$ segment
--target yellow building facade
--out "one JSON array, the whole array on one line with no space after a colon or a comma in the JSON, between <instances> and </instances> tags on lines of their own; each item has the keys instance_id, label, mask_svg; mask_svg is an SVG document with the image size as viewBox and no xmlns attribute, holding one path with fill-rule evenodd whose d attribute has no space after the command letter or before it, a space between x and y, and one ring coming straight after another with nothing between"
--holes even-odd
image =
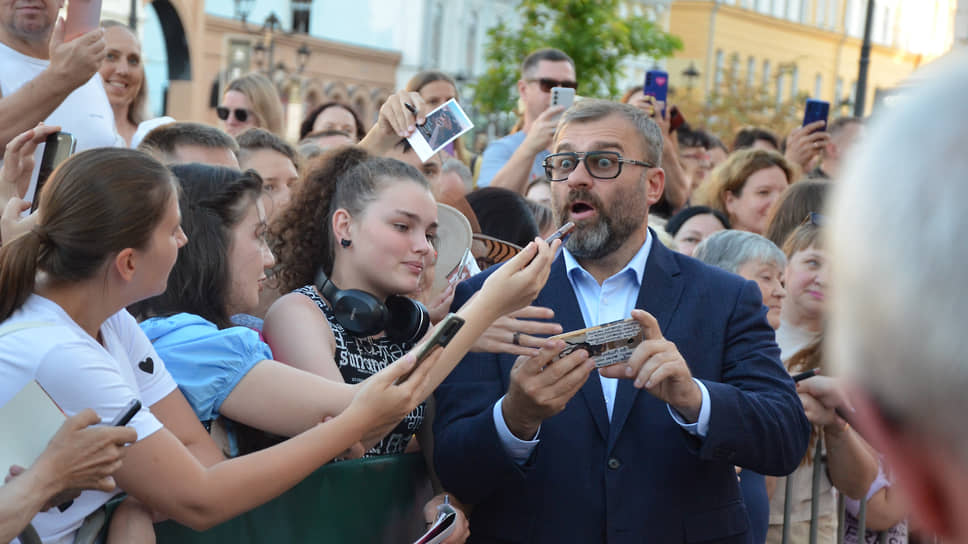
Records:
<instances>
[{"instance_id":1,"label":"yellow building facade","mask_svg":"<svg viewBox=\"0 0 968 544\"><path fill-rule=\"evenodd\" d=\"M685 47L666 63L673 84L680 89L689 85L694 96L704 96L719 87L727 73L733 73L755 86L765 87L784 100L802 93L831 102L834 115L851 113L858 72L866 1L808 0L778 0L722 1L675 0L668 6L668 31L681 38ZM943 0L912 3L902 0L877 0L868 78L865 114L870 114L877 93L891 90L921 65L939 56L952 45L956 2ZM690 84L682 74L691 65L700 75Z\"/></svg>"}]
</instances>

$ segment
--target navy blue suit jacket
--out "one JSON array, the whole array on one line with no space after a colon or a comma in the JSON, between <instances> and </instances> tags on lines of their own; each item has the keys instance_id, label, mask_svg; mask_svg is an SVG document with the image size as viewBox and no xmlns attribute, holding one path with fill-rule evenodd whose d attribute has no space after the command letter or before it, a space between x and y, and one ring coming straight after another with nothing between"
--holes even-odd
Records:
<instances>
[{"instance_id":1,"label":"navy blue suit jacket","mask_svg":"<svg viewBox=\"0 0 968 544\"><path fill-rule=\"evenodd\" d=\"M619 380L612 420L608 419L599 378L594 372L562 412L542 422L538 445L524 467L515 463L501 445L492 417L493 404L507 391L514 356L470 353L436 391L434 463L443 486L474 508L471 517L471 542L592 543L751 542L748 517L734 470L736 464L764 474L783 475L793 471L805 454L810 428L793 383L779 361L779 352L756 284L666 249L654 236L636 306L655 316L665 337L675 343L693 373L709 390L711 410L708 433L703 440L686 433L670 416L666 404L626 380ZM565 332L585 327L561 254L553 264L549 280L533 304L552 308ZM487 275L486 271L460 284L453 306L457 307L478 290Z\"/></svg>"}]
</instances>

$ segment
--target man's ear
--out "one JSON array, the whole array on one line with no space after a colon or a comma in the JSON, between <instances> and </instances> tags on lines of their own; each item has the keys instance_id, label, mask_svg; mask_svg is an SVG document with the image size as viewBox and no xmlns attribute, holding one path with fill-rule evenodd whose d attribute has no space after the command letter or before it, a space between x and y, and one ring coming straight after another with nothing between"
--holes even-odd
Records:
<instances>
[{"instance_id":1,"label":"man's ear","mask_svg":"<svg viewBox=\"0 0 968 544\"><path fill-rule=\"evenodd\" d=\"M525 78L520 78L517 82L516 86L519 94L519 96L523 97L526 93L526 89L527 83L524 79Z\"/></svg>"},{"instance_id":2,"label":"man's ear","mask_svg":"<svg viewBox=\"0 0 968 544\"><path fill-rule=\"evenodd\" d=\"M335 210L333 215L331 227L334 237L337 242L342 239L352 240L352 217L348 211L342 208Z\"/></svg>"},{"instance_id":3,"label":"man's ear","mask_svg":"<svg viewBox=\"0 0 968 544\"><path fill-rule=\"evenodd\" d=\"M126 281L132 281L137 265L137 257L135 254L135 250L131 248L126 248L118 253L114 260L114 266L120 277Z\"/></svg>"},{"instance_id":4,"label":"man's ear","mask_svg":"<svg viewBox=\"0 0 968 544\"><path fill-rule=\"evenodd\" d=\"M664 171L660 168L650 168L645 175L646 177L646 200L650 207L658 202L661 198L664 192L665 178Z\"/></svg>"}]
</instances>

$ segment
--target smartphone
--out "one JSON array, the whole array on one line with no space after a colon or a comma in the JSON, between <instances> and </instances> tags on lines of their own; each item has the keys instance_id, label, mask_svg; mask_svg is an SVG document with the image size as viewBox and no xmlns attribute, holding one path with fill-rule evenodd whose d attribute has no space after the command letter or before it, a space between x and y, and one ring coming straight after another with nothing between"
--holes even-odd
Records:
<instances>
[{"instance_id":1,"label":"smartphone","mask_svg":"<svg viewBox=\"0 0 968 544\"><path fill-rule=\"evenodd\" d=\"M793 375L792 378L794 382L799 382L817 375L819 370L818 368L815 368Z\"/></svg>"},{"instance_id":2,"label":"smartphone","mask_svg":"<svg viewBox=\"0 0 968 544\"><path fill-rule=\"evenodd\" d=\"M643 94L654 97L657 102L663 102L662 115L665 116L666 110L665 104L667 100L668 88L668 73L661 70L649 70L646 74L643 89Z\"/></svg>"},{"instance_id":3,"label":"smartphone","mask_svg":"<svg viewBox=\"0 0 968 544\"><path fill-rule=\"evenodd\" d=\"M69 0L67 7L67 12L64 30L65 41L70 41L98 28L101 16L101 0Z\"/></svg>"},{"instance_id":4,"label":"smartphone","mask_svg":"<svg viewBox=\"0 0 968 544\"><path fill-rule=\"evenodd\" d=\"M570 107L574 102L575 98L575 89L564 87L553 87L551 90L551 99L550 106L562 106L566 109Z\"/></svg>"},{"instance_id":5,"label":"smartphone","mask_svg":"<svg viewBox=\"0 0 968 544\"><path fill-rule=\"evenodd\" d=\"M412 370L398 379L397 383L404 383L421 363L438 347L442 348L449 344L449 343L464 324L464 319L451 312L439 323L429 339L423 344L417 348L416 355L417 360L415 365Z\"/></svg>"},{"instance_id":6,"label":"smartphone","mask_svg":"<svg viewBox=\"0 0 968 544\"><path fill-rule=\"evenodd\" d=\"M677 107L674 104L669 111L669 130L670 134L674 132L684 124L687 122L685 118Z\"/></svg>"},{"instance_id":7,"label":"smartphone","mask_svg":"<svg viewBox=\"0 0 968 544\"><path fill-rule=\"evenodd\" d=\"M805 106L803 123L802 126L805 126L816 121L822 120L826 123L823 127L818 130L826 130L826 124L829 112L829 102L813 99L807 99Z\"/></svg>"},{"instance_id":8,"label":"smartphone","mask_svg":"<svg viewBox=\"0 0 968 544\"><path fill-rule=\"evenodd\" d=\"M455 528L456 517L456 513L450 512L439 518L427 532L414 542L414 544L437 544L444 541L452 533Z\"/></svg>"},{"instance_id":9,"label":"smartphone","mask_svg":"<svg viewBox=\"0 0 968 544\"><path fill-rule=\"evenodd\" d=\"M110 424L112 426L125 426L142 407L141 401L137 399L133 399L129 403Z\"/></svg>"},{"instance_id":10,"label":"smartphone","mask_svg":"<svg viewBox=\"0 0 968 544\"><path fill-rule=\"evenodd\" d=\"M76 141L70 133L62 132L58 132L48 136L45 140L45 144L38 172L37 181L31 205L31 213L36 211L40 198L41 191L45 183L57 166L73 154L76 147Z\"/></svg>"},{"instance_id":11,"label":"smartphone","mask_svg":"<svg viewBox=\"0 0 968 544\"><path fill-rule=\"evenodd\" d=\"M569 221L557 230L546 239L545 242L550 245L553 241L557 239L562 238L564 243L564 238L572 232L575 228L575 224Z\"/></svg>"}]
</instances>

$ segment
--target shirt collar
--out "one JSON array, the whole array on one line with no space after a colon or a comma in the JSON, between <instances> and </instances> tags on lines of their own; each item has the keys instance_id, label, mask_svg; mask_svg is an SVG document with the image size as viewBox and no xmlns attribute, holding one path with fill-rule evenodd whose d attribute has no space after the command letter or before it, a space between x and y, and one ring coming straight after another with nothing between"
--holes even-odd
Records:
<instances>
[{"instance_id":1,"label":"shirt collar","mask_svg":"<svg viewBox=\"0 0 968 544\"><path fill-rule=\"evenodd\" d=\"M625 274L632 273L638 286L641 286L647 261L650 254L653 241L653 237L649 228L645 241L639 250L627 264L623 269L611 277L613 278ZM591 276L577 261L567 248L562 245L562 251L567 275L573 280L576 279L575 274Z\"/></svg>"}]
</instances>

